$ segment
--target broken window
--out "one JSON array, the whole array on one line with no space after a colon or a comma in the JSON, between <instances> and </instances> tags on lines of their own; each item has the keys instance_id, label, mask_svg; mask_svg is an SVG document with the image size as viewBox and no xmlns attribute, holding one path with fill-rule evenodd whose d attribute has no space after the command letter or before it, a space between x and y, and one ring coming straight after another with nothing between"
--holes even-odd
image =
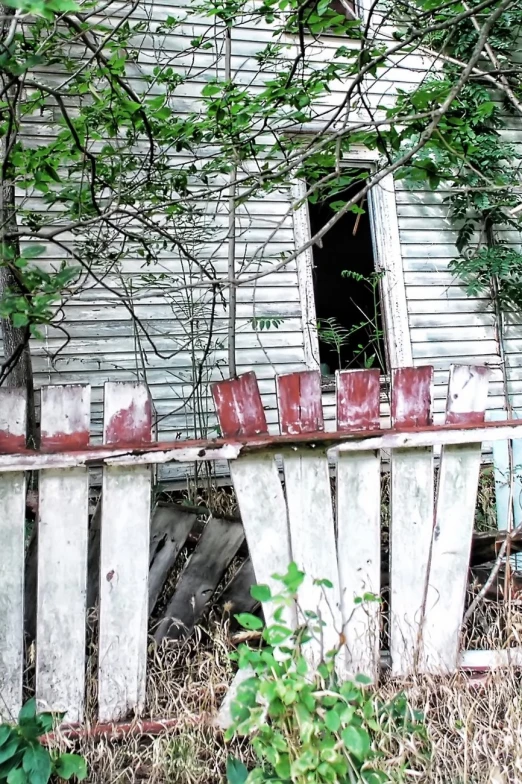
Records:
<instances>
[{"instance_id":1,"label":"broken window","mask_svg":"<svg viewBox=\"0 0 522 784\"><path fill-rule=\"evenodd\" d=\"M330 0L328 7L330 11L345 17L349 20L356 20L359 18L355 0ZM306 26L313 12L317 9L320 0L307 0L303 7L303 14L302 18ZM330 34L336 34L335 28L329 31Z\"/></svg>"},{"instance_id":2,"label":"broken window","mask_svg":"<svg viewBox=\"0 0 522 784\"><path fill-rule=\"evenodd\" d=\"M330 9L340 14L345 16L349 19L356 19L357 17L356 9L355 4L355 0L331 0L329 4Z\"/></svg>"},{"instance_id":3,"label":"broken window","mask_svg":"<svg viewBox=\"0 0 522 784\"><path fill-rule=\"evenodd\" d=\"M380 274L376 272L368 205L365 201L362 206L365 212L347 211L313 248L313 281L321 371L323 376L333 375L336 370L377 367L382 373L386 372L385 348L382 322L380 288ZM322 200L312 196L308 206L312 236L319 232L334 215L340 203L345 203L361 189L361 180Z\"/></svg>"}]
</instances>

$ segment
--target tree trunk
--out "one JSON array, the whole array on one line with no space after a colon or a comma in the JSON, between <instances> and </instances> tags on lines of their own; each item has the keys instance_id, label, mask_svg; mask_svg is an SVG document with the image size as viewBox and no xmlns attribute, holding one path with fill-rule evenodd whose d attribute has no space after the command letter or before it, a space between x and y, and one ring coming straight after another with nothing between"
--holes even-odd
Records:
<instances>
[{"instance_id":1,"label":"tree trunk","mask_svg":"<svg viewBox=\"0 0 522 784\"><path fill-rule=\"evenodd\" d=\"M3 249L8 246L16 258L21 254L18 240L5 236L15 234L17 226L15 190L9 157L18 133L17 102L19 92L17 86L11 86L6 95L8 106L7 111L12 117L6 133L0 143L0 290L0 302L8 290L23 293L14 273L5 256ZM0 385L8 387L23 387L27 392L27 436L28 446L36 447L36 427L32 365L29 343L29 331L26 327L15 328L10 319L0 319L3 342L3 365L0 377ZM3 17L2 30L2 42L6 42L11 35L11 27L14 10L0 3L0 13ZM0 71L0 82L4 88L9 75Z\"/></svg>"}]
</instances>

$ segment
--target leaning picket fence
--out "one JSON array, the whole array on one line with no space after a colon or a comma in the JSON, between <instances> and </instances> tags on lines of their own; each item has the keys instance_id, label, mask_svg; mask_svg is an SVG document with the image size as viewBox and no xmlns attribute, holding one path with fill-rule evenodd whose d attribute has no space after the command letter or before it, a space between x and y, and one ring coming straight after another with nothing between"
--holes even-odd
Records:
<instances>
[{"instance_id":1,"label":"leaning picket fence","mask_svg":"<svg viewBox=\"0 0 522 784\"><path fill-rule=\"evenodd\" d=\"M90 445L90 389L86 386L46 387L41 395L41 446L37 452L25 448L25 398L19 390L0 390L0 716L15 716L22 702L24 656L25 473L39 470L37 630L36 634L36 696L41 709L65 712L70 723L84 719L89 468L103 468L99 608L98 714L100 721L113 721L144 710L146 678L151 467L162 463L228 459L257 582L268 584L294 560L307 573L289 622L299 623L299 609L319 611L324 623L322 638L310 646L310 663L316 664L325 650L341 644L340 675L363 671L377 677L380 664L381 604L373 602L354 603L354 598L380 592L381 540L381 464L383 452L391 460L390 657L394 675L418 672L447 673L462 665L477 667L522 660L522 651L459 651L482 442L522 438L522 422L484 422L488 388L487 368L457 365L451 369L444 425L432 425L433 370L430 366L395 370L392 381L391 429L380 429L380 387L378 370L346 371L337 375L337 432L324 432L319 373L308 371L277 377L280 435L270 435L254 373L214 384L213 393L223 438L211 441L153 442L152 407L144 384L108 383L105 388L103 445ZM434 447L442 449L435 493ZM328 579L334 587L327 591L314 580ZM335 475L336 499L332 504L332 463ZM283 457L283 476L276 458Z\"/></svg>"}]
</instances>

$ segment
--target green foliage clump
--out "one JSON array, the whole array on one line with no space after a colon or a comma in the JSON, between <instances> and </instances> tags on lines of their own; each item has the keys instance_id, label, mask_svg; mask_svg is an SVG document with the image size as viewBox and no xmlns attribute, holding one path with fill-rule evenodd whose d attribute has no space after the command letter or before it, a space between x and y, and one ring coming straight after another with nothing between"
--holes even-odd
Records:
<instances>
[{"instance_id":1,"label":"green foliage clump","mask_svg":"<svg viewBox=\"0 0 522 784\"><path fill-rule=\"evenodd\" d=\"M252 595L260 601L273 603L276 609L272 613L273 622L266 626L256 615L244 614L236 617L246 629L262 629L262 644L257 648L242 644L236 656L240 669L251 669L253 674L241 683L232 710L233 723L225 738L248 737L259 763L250 771L237 759L229 758L227 770L229 784L260 784L265 781L277 784L350 784L357 782L380 784L402 778L401 764L396 763L394 778L386 768L379 741L395 737L397 746L404 740L419 747L419 754L427 755L428 747L422 715L411 708L402 693L386 703L377 696L369 678L362 673L342 683L335 670L342 638L338 649L325 652L317 669L311 669L306 651L306 643L321 639L321 627L325 624L315 612L304 612L305 623L295 630L288 620L304 575L292 563L287 573L278 577L282 583L282 592L274 597L268 585L252 587ZM358 601L379 601L375 596L369 594ZM327 580L317 581L324 588L331 587Z\"/></svg>"},{"instance_id":2,"label":"green foliage clump","mask_svg":"<svg viewBox=\"0 0 522 784\"><path fill-rule=\"evenodd\" d=\"M64 781L76 778L79 782L87 777L87 767L85 759L79 755L66 753L60 754L48 749L40 740L42 736L50 732L62 716L49 713L36 714L36 701L32 698L21 709L17 724L0 724L0 784L47 784L52 776Z\"/></svg>"},{"instance_id":3,"label":"green foliage clump","mask_svg":"<svg viewBox=\"0 0 522 784\"><path fill-rule=\"evenodd\" d=\"M522 33L522 8L519 4L508 8L499 15L488 38L488 47L477 65L483 76L473 74L446 107L462 70L462 64L470 61L478 41L479 30L491 12L491 8L480 8L474 15L457 21L449 35L447 30L432 31L425 41L434 53L440 53L442 69L431 73L412 91L398 90L398 102L387 113L392 125L382 133L378 143L381 151L394 158L419 144L429 121L439 111L440 117L428 139L396 176L416 185L447 189L448 215L457 232L456 244L459 256L448 265L465 285L468 295L494 299L500 309L520 309L522 305L522 255L518 247L508 244L505 239L506 230L520 231L520 224L512 210L522 202L519 190L519 166L513 165L520 155L502 132L508 128L514 105L507 97L510 92L518 102L521 96L519 81L515 75L517 54ZM439 24L455 15L456 9L448 6L434 6L423 15L423 25ZM498 68L504 69L503 84L506 93L499 92L496 74ZM405 11L400 2L394 9L399 18ZM479 5L478 0L469 3L470 10Z\"/></svg>"}]
</instances>

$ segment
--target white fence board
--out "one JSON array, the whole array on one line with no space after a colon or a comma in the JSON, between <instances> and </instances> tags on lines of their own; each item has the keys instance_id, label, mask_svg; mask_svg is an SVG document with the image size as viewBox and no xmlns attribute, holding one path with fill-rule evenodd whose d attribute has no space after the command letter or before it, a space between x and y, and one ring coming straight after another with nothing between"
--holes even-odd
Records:
<instances>
[{"instance_id":1,"label":"white fence board","mask_svg":"<svg viewBox=\"0 0 522 784\"><path fill-rule=\"evenodd\" d=\"M132 711L140 713L144 708L147 646L149 550L150 542L151 471L146 467L112 467L105 467L103 474L100 573L99 682L99 717L101 721L117 720ZM105 388L104 434L106 443L123 442L135 443L151 440L151 409L145 385L108 383Z\"/></svg>"},{"instance_id":2,"label":"white fence board","mask_svg":"<svg viewBox=\"0 0 522 784\"><path fill-rule=\"evenodd\" d=\"M481 444L464 444L443 447L440 464L435 521L432 544L423 633L423 653L419 665L420 669L437 673L454 671L457 667L459 643L464 607L471 544L482 449ZM457 366L452 369L448 386L447 423L472 422L477 424L483 421L487 399L489 374L485 368L475 368L471 366Z\"/></svg>"},{"instance_id":3,"label":"white fence board","mask_svg":"<svg viewBox=\"0 0 522 784\"><path fill-rule=\"evenodd\" d=\"M39 481L37 625L36 692L38 708L45 711L66 713L66 720L75 722L83 720L85 681L85 644L89 481L87 469L83 466L67 469L42 471ZM88 446L90 427L90 388L73 386L69 387L48 387L42 390L41 403L41 447L75 448Z\"/></svg>"},{"instance_id":4,"label":"white fence board","mask_svg":"<svg viewBox=\"0 0 522 784\"><path fill-rule=\"evenodd\" d=\"M393 675L404 675L415 669L419 648L434 512L433 449L429 447L413 449L395 449L391 456L390 544L390 646ZM426 368L409 369L405 368L398 371L394 378L392 402L392 416L394 424L404 427L414 427L428 424L431 420L432 378Z\"/></svg>"},{"instance_id":5,"label":"white fence board","mask_svg":"<svg viewBox=\"0 0 522 784\"><path fill-rule=\"evenodd\" d=\"M284 453L283 464L292 556L298 567L306 574L298 593L298 611L316 613L318 617L317 623L309 623L314 638L306 647L305 652L311 664L316 666L327 653L339 647L341 642L342 623L338 566L328 458L325 451L318 448L305 453ZM277 377L281 432L292 435L322 431L324 427L319 374L313 370ZM343 656L339 656L336 663L341 673L344 668ZM317 584L320 580L328 580L333 586L329 588Z\"/></svg>"},{"instance_id":6,"label":"white fence board","mask_svg":"<svg viewBox=\"0 0 522 784\"><path fill-rule=\"evenodd\" d=\"M25 473L21 472L0 473L0 541L1 545L0 574L0 721L11 721L16 718L22 703L22 686L24 655L24 549L25 527ZM18 390L0 389L0 449L13 451L25 445L25 434L26 404L25 395Z\"/></svg>"}]
</instances>

